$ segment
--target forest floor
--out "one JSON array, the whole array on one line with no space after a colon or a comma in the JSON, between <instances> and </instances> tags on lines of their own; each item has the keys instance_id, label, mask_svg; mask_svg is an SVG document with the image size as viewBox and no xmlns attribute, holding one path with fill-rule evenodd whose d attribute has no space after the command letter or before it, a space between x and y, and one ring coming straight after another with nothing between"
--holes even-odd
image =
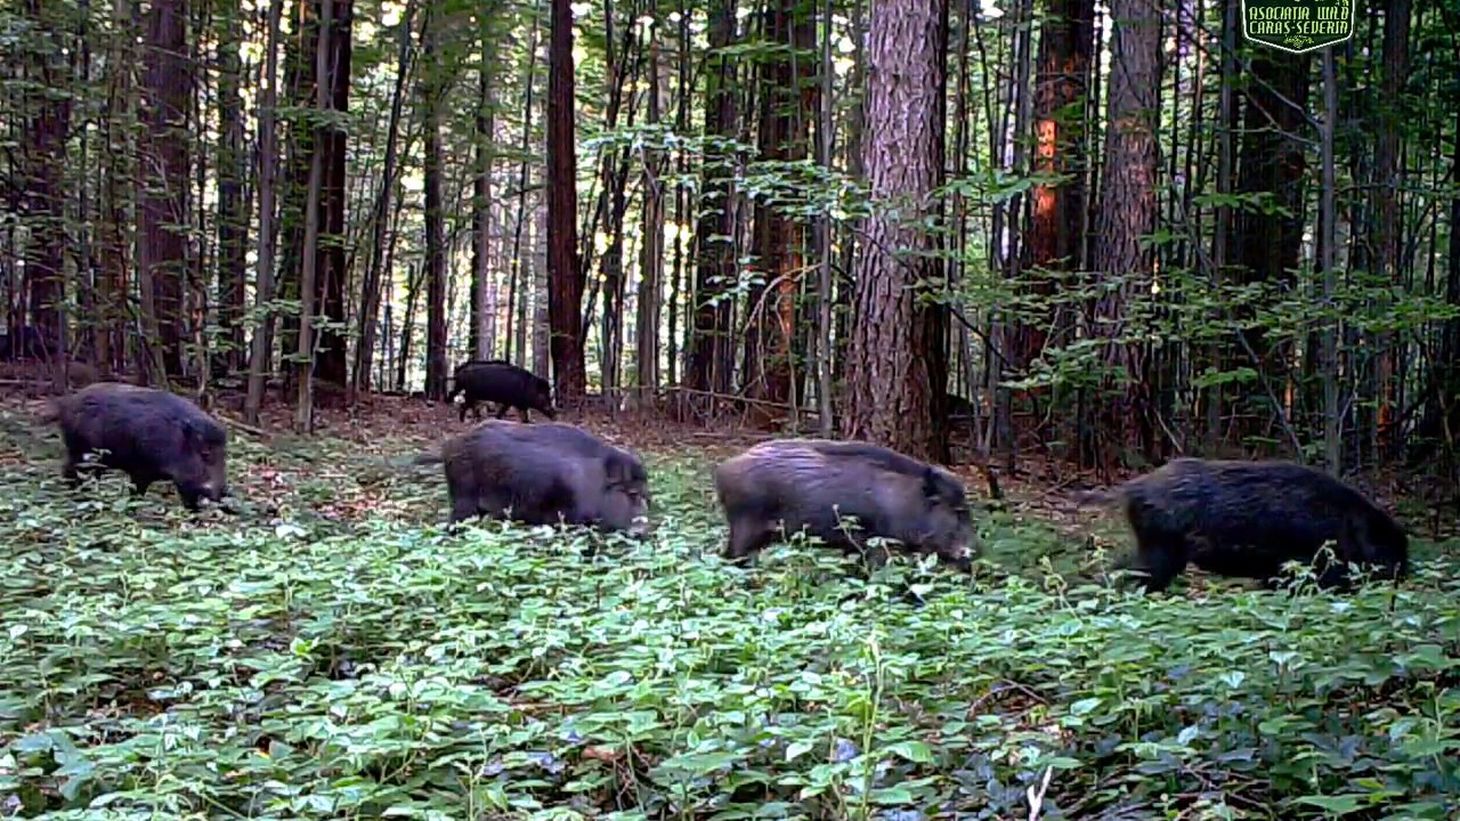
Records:
<instances>
[{"instance_id":1,"label":"forest floor","mask_svg":"<svg viewBox=\"0 0 1460 821\"><path fill-rule=\"evenodd\" d=\"M404 398L372 398L358 413L324 410L315 438L287 434L287 408L269 408L261 436L234 427L228 468L240 510L186 514L167 485L135 500L119 474L72 492L58 480L59 436L34 422L44 400L17 389L0 401L0 683L0 815L332 818L392 815L441 818L1156 818L1455 817L1460 811L1460 593L1455 544L1418 533L1415 577L1398 587L1373 584L1350 596L1265 591L1195 575L1164 596L1144 597L1106 585L1103 570L1128 541L1114 515L1075 509L1064 492L1083 480L1046 465L1000 481L1006 499L977 506L982 558L971 578L900 558L874 574L835 553L794 542L769 549L748 569L721 561L724 532L707 475L713 462L766 434L710 431L627 414L572 418L645 456L654 495L655 534L643 543L578 530L485 523L450 529L440 469L403 467L407 457L464 428L452 408ZM971 467L963 475L982 502L986 483Z\"/></svg>"}]
</instances>

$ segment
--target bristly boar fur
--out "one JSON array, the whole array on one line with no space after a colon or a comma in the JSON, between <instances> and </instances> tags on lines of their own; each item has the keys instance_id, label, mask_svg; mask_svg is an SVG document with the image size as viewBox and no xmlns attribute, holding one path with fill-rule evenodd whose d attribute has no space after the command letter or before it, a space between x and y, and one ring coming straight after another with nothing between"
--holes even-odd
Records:
<instances>
[{"instance_id":1,"label":"bristly boar fur","mask_svg":"<svg viewBox=\"0 0 1460 821\"><path fill-rule=\"evenodd\" d=\"M78 468L88 454L99 454L100 465L127 472L140 496L154 481L172 481L187 509L196 510L201 497L217 501L228 493L226 472L227 434L221 424L188 400L165 391L111 382L96 383L55 401L43 421L59 423L67 452L61 473L74 486L79 480Z\"/></svg>"},{"instance_id":2,"label":"bristly boar fur","mask_svg":"<svg viewBox=\"0 0 1460 821\"><path fill-rule=\"evenodd\" d=\"M864 541L871 537L893 538L915 553L933 553L960 569L969 570L973 536L964 486L951 473L887 449L866 443L808 439L766 441L718 465L714 474L717 493L731 531L726 557L737 561L753 555L785 532L789 534L805 528L808 533L848 552L864 552ZM857 519L853 533L842 525L844 516ZM870 559L880 564L881 554L871 554Z\"/></svg>"},{"instance_id":3,"label":"bristly boar fur","mask_svg":"<svg viewBox=\"0 0 1460 821\"><path fill-rule=\"evenodd\" d=\"M444 463L452 508L451 521L456 522L482 515L494 518L510 518L531 524L582 524L638 536L646 533L649 498L648 478L642 462L632 453L612 446L585 431L563 423L531 424L492 420L444 443L438 452L426 452L415 458L418 464Z\"/></svg>"},{"instance_id":4,"label":"bristly boar fur","mask_svg":"<svg viewBox=\"0 0 1460 821\"><path fill-rule=\"evenodd\" d=\"M1377 567L1378 575L1398 581L1408 573L1408 540L1400 525L1351 486L1317 470L1285 461L1234 461L1181 458L1109 491L1081 494L1083 501L1119 502L1136 540L1136 554L1119 565L1145 573L1147 591L1164 591L1189 563L1214 574L1274 582L1286 561L1313 563L1319 586L1345 590L1349 585L1346 563ZM1328 561L1322 548L1329 542L1337 561Z\"/></svg>"}]
</instances>

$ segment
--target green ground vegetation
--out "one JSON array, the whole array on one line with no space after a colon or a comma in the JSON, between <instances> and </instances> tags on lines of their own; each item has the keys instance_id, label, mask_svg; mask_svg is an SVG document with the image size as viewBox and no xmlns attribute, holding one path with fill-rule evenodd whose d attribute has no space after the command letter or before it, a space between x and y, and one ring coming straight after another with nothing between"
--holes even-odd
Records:
<instances>
[{"instance_id":1,"label":"green ground vegetation","mask_svg":"<svg viewBox=\"0 0 1460 821\"><path fill-rule=\"evenodd\" d=\"M340 439L264 445L239 437L229 470L244 499L240 514L186 515L166 486L137 501L115 474L77 494L58 481L56 439L6 411L0 452L0 814L60 818L879 818L1454 818L1460 808L1460 584L1442 545L1422 544L1415 578L1398 589L1374 584L1351 596L1274 592L1211 583L1148 599L1101 584L1072 538L996 514L983 515L984 560L971 578L900 559L871 575L852 560L796 542L768 550L754 568L729 567L716 555L724 537L702 456L650 453L657 533L642 544L578 530L484 524L448 529L444 488L435 471L403 469ZM410 452L410 442L382 443L380 451Z\"/></svg>"}]
</instances>

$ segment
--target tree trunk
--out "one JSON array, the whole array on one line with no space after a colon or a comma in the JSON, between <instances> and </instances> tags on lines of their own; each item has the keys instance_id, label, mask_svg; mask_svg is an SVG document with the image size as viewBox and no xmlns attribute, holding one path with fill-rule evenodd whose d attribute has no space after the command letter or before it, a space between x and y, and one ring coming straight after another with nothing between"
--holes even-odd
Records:
<instances>
[{"instance_id":1,"label":"tree trunk","mask_svg":"<svg viewBox=\"0 0 1460 821\"><path fill-rule=\"evenodd\" d=\"M391 227L390 204L395 197L399 147L399 128L410 65L415 0L407 0L398 24L397 69L387 129L382 182L376 198L372 222L372 236L370 256L362 286L353 382L356 392L370 390L370 372L376 341L376 329L382 282L382 264Z\"/></svg>"},{"instance_id":2,"label":"tree trunk","mask_svg":"<svg viewBox=\"0 0 1460 821\"><path fill-rule=\"evenodd\" d=\"M698 249L696 264L691 341L687 382L692 389L728 395L732 378L731 297L736 277L735 259L736 201L732 186L732 156L707 154L704 162L700 214L696 230ZM736 136L737 123L735 60L726 50L736 39L736 0L717 0L710 10L709 35L710 54L706 58L705 135L729 139Z\"/></svg>"},{"instance_id":3,"label":"tree trunk","mask_svg":"<svg viewBox=\"0 0 1460 821\"><path fill-rule=\"evenodd\" d=\"M315 358L315 320L321 255L322 207L326 154L323 146L326 139L326 126L316 126L314 133L306 195L302 258L299 292L301 304L297 346L296 379L297 397L293 431L300 434L313 432L313 386ZM315 106L321 121L328 117L334 99L331 62L334 27L332 17L335 6L334 0L323 0L316 43Z\"/></svg>"},{"instance_id":4,"label":"tree trunk","mask_svg":"<svg viewBox=\"0 0 1460 821\"><path fill-rule=\"evenodd\" d=\"M151 377L160 380L182 373L181 295L186 264L187 182L190 178L188 119L191 97L191 73L186 57L187 0L154 0L146 15L145 30L143 97L139 106L145 117L140 149L137 255L138 276L143 280L142 302L144 328L149 332Z\"/></svg>"},{"instance_id":5,"label":"tree trunk","mask_svg":"<svg viewBox=\"0 0 1460 821\"><path fill-rule=\"evenodd\" d=\"M830 215L823 215L816 223L816 248L818 259L816 302L817 318L811 349L817 380L817 419L819 436L830 439L833 434L832 403L833 378L832 373L832 224ZM820 46L820 100L816 131L816 162L830 174L832 170L831 153L834 116L832 46L834 17L832 0L824 0L822 14L824 30Z\"/></svg>"},{"instance_id":6,"label":"tree trunk","mask_svg":"<svg viewBox=\"0 0 1460 821\"><path fill-rule=\"evenodd\" d=\"M640 282L637 296L636 339L636 380L639 406L644 407L652 404L659 380L660 339L659 330L661 314L664 243L664 211L662 175L665 165L663 154L655 149L645 153L642 180L642 230L640 262ZM657 126L661 118L660 92L661 82L661 65L658 41L651 29L649 45L647 118L650 128ZM655 10L652 1L648 13L653 16Z\"/></svg>"},{"instance_id":7,"label":"tree trunk","mask_svg":"<svg viewBox=\"0 0 1460 821\"><path fill-rule=\"evenodd\" d=\"M411 344L414 332L421 280L425 271L424 266L413 266L407 273L407 301L405 314L401 327L401 340L396 365L395 385L397 392L404 392L406 388L407 373L411 352Z\"/></svg>"},{"instance_id":8,"label":"tree trunk","mask_svg":"<svg viewBox=\"0 0 1460 821\"><path fill-rule=\"evenodd\" d=\"M1306 225L1303 183L1306 173L1306 146L1301 134L1306 130L1306 112L1309 90L1309 55L1289 55L1266 47L1255 50L1245 96L1244 127L1238 160L1238 193L1268 192L1288 213L1284 216L1245 210L1238 213L1233 239L1237 244L1237 252L1228 256L1241 266L1239 282L1287 289L1299 264L1302 235ZM1270 384L1285 381L1286 351L1273 351L1263 328L1249 326L1242 331L1241 355ZM1238 427L1244 434L1259 435L1267 429L1269 419L1251 415ZM1283 413L1282 408L1270 408L1273 413Z\"/></svg>"},{"instance_id":9,"label":"tree trunk","mask_svg":"<svg viewBox=\"0 0 1460 821\"><path fill-rule=\"evenodd\" d=\"M268 307L274 298L275 284L274 258L275 254L275 185L277 166L276 108L277 104L277 55L283 0L272 0L269 7L263 83L258 107L259 127L259 142L258 195L260 212L257 256L256 305L260 310L260 324L253 334L249 365L249 374L245 407L245 420L250 424L257 424L262 403L267 365L271 358L274 317Z\"/></svg>"},{"instance_id":10,"label":"tree trunk","mask_svg":"<svg viewBox=\"0 0 1460 821\"><path fill-rule=\"evenodd\" d=\"M1028 240L1031 266L1036 269L1080 270L1083 217L1086 208L1082 133L1085 125L1079 117L1087 91L1093 36L1094 3L1090 0L1054 0L1041 28L1034 93L1035 146L1034 171L1041 175L1069 175L1065 183L1034 186L1032 197L1032 217ZM1021 323L1009 353L1015 369L1025 369L1039 356L1045 346L1049 317ZM1053 295L1057 282L1036 270L1030 274L1036 279L1035 293Z\"/></svg>"},{"instance_id":11,"label":"tree trunk","mask_svg":"<svg viewBox=\"0 0 1460 821\"><path fill-rule=\"evenodd\" d=\"M1101 392L1097 430L1114 439L1115 450L1150 455L1153 449L1153 431L1143 349L1138 344L1121 341L1132 299L1148 291L1153 259L1140 240L1155 228L1157 156L1156 130L1159 116L1160 46L1160 9L1154 0L1115 0L1112 6L1112 50L1105 149L1105 170L1100 192L1094 267L1101 276L1120 279L1122 284L1097 300L1090 330L1106 340L1103 357L1108 372ZM1104 458L1108 465L1112 455L1107 448Z\"/></svg>"},{"instance_id":12,"label":"tree trunk","mask_svg":"<svg viewBox=\"0 0 1460 821\"><path fill-rule=\"evenodd\" d=\"M423 83L424 151L423 161L424 195L425 255L427 297L426 394L428 399L445 400L449 371L447 356L446 256L442 194L442 178L444 158L441 136L441 106L445 90L442 80L443 67L437 60L436 38L439 21L435 15L428 13L424 28L422 54L424 76L429 79Z\"/></svg>"},{"instance_id":13,"label":"tree trunk","mask_svg":"<svg viewBox=\"0 0 1460 821\"><path fill-rule=\"evenodd\" d=\"M33 62L24 98L30 120L21 131L25 174L24 195L26 222L30 235L25 254L25 283L32 319L46 356L55 357L64 347L63 301L65 297L64 262L67 239L65 216L66 193L62 173L67 166L66 148L70 130L70 97L51 92L69 85L64 48L67 36L55 16L60 10L46 0L27 0L25 10L40 38L26 45ZM18 327L11 326L12 341L21 339Z\"/></svg>"},{"instance_id":14,"label":"tree trunk","mask_svg":"<svg viewBox=\"0 0 1460 821\"><path fill-rule=\"evenodd\" d=\"M1320 128L1322 175L1319 234L1320 266L1323 277L1323 298L1325 311L1328 315L1322 337L1322 372L1325 419L1324 440L1325 465L1330 475L1339 476L1342 468L1341 414L1338 342L1342 332L1335 299L1338 282L1338 272L1335 268L1337 235L1336 226L1336 166L1334 154L1335 131L1339 114L1337 82L1333 46L1323 48L1323 89L1325 109Z\"/></svg>"},{"instance_id":15,"label":"tree trunk","mask_svg":"<svg viewBox=\"0 0 1460 821\"><path fill-rule=\"evenodd\" d=\"M551 334L550 342L554 384L559 403L574 403L584 395L586 382L581 314L584 279L577 262L577 215L575 119L572 13L570 0L551 0L551 22L546 152L548 157L547 176L548 309Z\"/></svg>"},{"instance_id":16,"label":"tree trunk","mask_svg":"<svg viewBox=\"0 0 1460 821\"><path fill-rule=\"evenodd\" d=\"M482 35L482 64L479 69L477 110L474 123L476 132L476 170L473 183L473 251L470 338L472 357L479 359L491 358L495 346L496 292L491 269L491 180L494 162L494 106L492 90L493 76L490 70L496 60L493 33L484 23Z\"/></svg>"},{"instance_id":17,"label":"tree trunk","mask_svg":"<svg viewBox=\"0 0 1460 821\"><path fill-rule=\"evenodd\" d=\"M945 0L873 0L867 42L866 131L862 153L874 207L858 251L855 310L846 375L845 435L889 447L918 458L944 458L947 446L934 414L934 391L940 391L938 360L943 356L937 335L943 307L919 301L917 290L938 286L937 239L928 226L941 216L934 192L943 181L947 12Z\"/></svg>"},{"instance_id":18,"label":"tree trunk","mask_svg":"<svg viewBox=\"0 0 1460 821\"><path fill-rule=\"evenodd\" d=\"M335 117L317 134L316 149L323 152L320 227L321 237L316 249L317 259L316 306L324 325L318 331L315 376L323 382L342 387L348 382L345 300L346 261L347 149L348 132ZM353 0L312 0L316 3L330 2L334 8L322 20L331 26L328 83L324 91L330 95L330 110L343 114L348 111L352 48Z\"/></svg>"},{"instance_id":19,"label":"tree trunk","mask_svg":"<svg viewBox=\"0 0 1460 821\"><path fill-rule=\"evenodd\" d=\"M1386 283L1401 285L1401 199L1400 136L1405 124L1402 120L1403 92L1409 69L1409 38L1411 23L1411 0L1389 0L1385 3L1382 69L1375 153L1373 247L1375 273ZM1399 430L1395 418L1399 380L1396 376L1396 336L1391 332L1380 332L1376 341L1375 362L1378 406L1375 418L1376 455L1390 457L1397 451Z\"/></svg>"},{"instance_id":20,"label":"tree trunk","mask_svg":"<svg viewBox=\"0 0 1460 821\"><path fill-rule=\"evenodd\" d=\"M134 43L132 38L113 36L109 50L108 64L114 68L108 72L106 118L106 177L103 184L103 214L99 224L101 269L97 287L97 306L101 328L96 351L99 376L111 377L114 368L124 367L127 361L129 276L129 262L132 258L131 204L136 190L132 187L134 150ZM112 24L115 30L124 30L133 25L134 8L129 0L113 0Z\"/></svg>"},{"instance_id":21,"label":"tree trunk","mask_svg":"<svg viewBox=\"0 0 1460 821\"><path fill-rule=\"evenodd\" d=\"M231 35L241 29L244 21L241 4L234 0L227 3L216 19L218 38L218 98L220 132L217 163L218 208L217 231L218 261L218 293L216 302L220 326L228 332L225 351L218 361L225 373L238 373L244 366L246 294L247 236L250 223L243 183L247 176L247 158L244 142L244 127L240 94L243 82L239 40Z\"/></svg>"},{"instance_id":22,"label":"tree trunk","mask_svg":"<svg viewBox=\"0 0 1460 821\"><path fill-rule=\"evenodd\" d=\"M769 205L756 202L752 250L764 280L748 289L748 310L752 311L746 328L743 373L746 392L755 398L780 404L798 402L792 391L793 351L804 242L802 225ZM794 52L814 49L814 22L808 9L793 0L771 0L763 15L763 38L781 48L761 61L758 144L760 160L776 162L799 162L806 158L807 132L806 96L800 89L810 79L813 62L793 57Z\"/></svg>"},{"instance_id":23,"label":"tree trunk","mask_svg":"<svg viewBox=\"0 0 1460 821\"><path fill-rule=\"evenodd\" d=\"M550 265L548 261L554 239L550 233L551 218L549 207L539 203L534 214L533 261L530 267L533 272L532 344L533 348L532 369L538 375L548 373L552 351L556 350L557 340L552 338L554 331L551 314L553 297ZM560 402L562 393L557 393Z\"/></svg>"}]
</instances>

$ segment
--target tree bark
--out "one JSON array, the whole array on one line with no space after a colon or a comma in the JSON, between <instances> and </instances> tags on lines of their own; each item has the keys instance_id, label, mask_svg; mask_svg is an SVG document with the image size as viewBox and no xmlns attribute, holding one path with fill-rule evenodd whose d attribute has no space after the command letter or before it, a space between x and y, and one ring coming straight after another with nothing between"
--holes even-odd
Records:
<instances>
[{"instance_id":1,"label":"tree bark","mask_svg":"<svg viewBox=\"0 0 1460 821\"><path fill-rule=\"evenodd\" d=\"M551 30L549 50L549 77L546 151L548 159L547 178L548 309L551 335L550 343L554 383L559 403L574 403L584 395L586 382L581 314L584 278L577 261L577 225L576 158L572 13L570 0L551 0Z\"/></svg>"},{"instance_id":2,"label":"tree bark","mask_svg":"<svg viewBox=\"0 0 1460 821\"><path fill-rule=\"evenodd\" d=\"M186 264L187 182L190 178L187 124L191 100L191 77L186 55L187 0L153 0L145 19L145 33L143 96L139 108L145 120L140 149L137 268L144 285L142 294L144 326L149 332L151 377L160 380L182 373L181 296Z\"/></svg>"},{"instance_id":3,"label":"tree bark","mask_svg":"<svg viewBox=\"0 0 1460 821\"><path fill-rule=\"evenodd\" d=\"M945 0L873 0L867 38L866 131L862 155L874 204L858 252L855 310L846 376L845 434L921 458L940 459L946 455L946 442L934 416L934 392L943 390L938 366L943 354L937 337L943 306L920 303L918 291L938 288L937 237L927 226L941 217L934 193L943 180L947 14Z\"/></svg>"},{"instance_id":4,"label":"tree bark","mask_svg":"<svg viewBox=\"0 0 1460 821\"><path fill-rule=\"evenodd\" d=\"M1048 15L1043 20L1036 69L1034 103L1035 142L1034 169L1037 174L1069 176L1064 183L1036 185L1032 193L1032 215L1028 242L1032 269L1080 270L1083 221L1085 210L1085 165L1082 136L1085 124L1080 116L1087 91L1093 36L1094 3L1090 0L1052 0ZM1027 368L1044 349L1049 318L1043 317L1033 322L1020 323L1010 354L1016 369ZM1049 295L1055 292L1056 280L1033 271L1035 293Z\"/></svg>"},{"instance_id":5,"label":"tree bark","mask_svg":"<svg viewBox=\"0 0 1460 821\"><path fill-rule=\"evenodd\" d=\"M530 267L533 272L532 303L532 370L538 374L548 373L551 362L551 353L557 343L552 337L554 332L551 316L553 293L550 267L548 261L554 239L550 234L551 217L547 205L539 204L534 213L533 261Z\"/></svg>"},{"instance_id":6,"label":"tree bark","mask_svg":"<svg viewBox=\"0 0 1460 821\"><path fill-rule=\"evenodd\" d=\"M1404 85L1408 76L1412 7L1411 0L1388 0L1385 4L1382 68L1375 154L1373 254L1376 274L1385 282L1401 286L1402 249L1400 141ZM1395 418L1399 381L1396 377L1396 340L1393 332L1380 332L1376 341L1375 365L1378 408L1375 418L1375 436L1379 456L1391 456L1396 452L1399 438Z\"/></svg>"},{"instance_id":7,"label":"tree bark","mask_svg":"<svg viewBox=\"0 0 1460 821\"><path fill-rule=\"evenodd\" d=\"M1322 340L1322 371L1325 419L1323 440L1326 468L1331 475L1338 476L1342 469L1341 414L1338 342L1342 332L1335 297L1338 284L1338 272L1335 267L1337 235L1336 226L1336 166L1334 154L1335 131L1339 114L1337 82L1333 46L1323 48L1323 89L1325 109L1320 128L1322 175L1319 234L1320 266L1323 277L1323 300L1326 316Z\"/></svg>"},{"instance_id":8,"label":"tree bark","mask_svg":"<svg viewBox=\"0 0 1460 821\"><path fill-rule=\"evenodd\" d=\"M319 272L322 219L321 209L326 161L323 147L325 126L315 126L306 196L300 287L301 306L297 344L296 379L297 396L293 429L297 433L311 433L313 426L313 388L315 357L315 329L316 297ZM321 119L327 117L333 101L331 71L334 1L323 0L316 44L315 107Z\"/></svg>"},{"instance_id":9,"label":"tree bark","mask_svg":"<svg viewBox=\"0 0 1460 821\"><path fill-rule=\"evenodd\" d=\"M106 119L106 178L103 184L103 213L99 228L101 266L96 301L102 333L98 333L97 362L99 375L104 378L111 376L114 368L124 367L128 359L127 310L132 253L131 206L136 192L130 181L134 180L133 162L135 157L134 128L134 44L130 38L113 36L108 53L108 63L115 68L108 72ZM132 26L135 9L129 0L113 0L112 23L115 30L124 30Z\"/></svg>"},{"instance_id":10,"label":"tree bark","mask_svg":"<svg viewBox=\"0 0 1460 821\"><path fill-rule=\"evenodd\" d=\"M637 297L636 338L636 383L638 390L638 401L641 407L652 404L659 380L660 339L659 328L661 315L664 244L664 211L662 175L665 165L662 152L650 149L645 153L642 177L642 233L640 253L640 280ZM659 123L661 118L660 89L661 83L659 42L652 29L649 38L647 121L651 128ZM654 15L652 0L648 14Z\"/></svg>"},{"instance_id":11,"label":"tree bark","mask_svg":"<svg viewBox=\"0 0 1460 821\"><path fill-rule=\"evenodd\" d=\"M473 358L489 359L495 349L496 291L491 269L491 185L495 154L494 137L495 123L493 93L494 77L491 70L496 60L494 33L485 23L482 28L482 63L479 69L477 110L474 122L476 134L476 169L473 182L473 250L470 343Z\"/></svg>"},{"instance_id":12,"label":"tree bark","mask_svg":"<svg viewBox=\"0 0 1460 821\"><path fill-rule=\"evenodd\" d=\"M55 15L60 10L45 0L27 0L25 10L41 38L25 46L31 55L30 75L24 98L29 119L22 132L26 224L31 234L25 253L25 285L32 318L45 355L55 357L64 347L63 301L65 297L64 262L67 239L65 216L66 195L62 173L67 166L66 150L70 129L70 97L49 91L68 86L67 68L63 49L66 37ZM22 339L18 328L11 325L12 341Z\"/></svg>"},{"instance_id":13,"label":"tree bark","mask_svg":"<svg viewBox=\"0 0 1460 821\"><path fill-rule=\"evenodd\" d=\"M277 77L277 55L283 0L273 0L269 5L263 83L258 108L259 127L258 196L260 209L256 277L256 306L259 310L260 324L253 334L249 365L249 374L245 404L245 421L250 424L257 425L262 403L266 369L272 353L274 318L269 306L275 295L275 182L278 165L277 157L276 113L278 84Z\"/></svg>"},{"instance_id":14,"label":"tree bark","mask_svg":"<svg viewBox=\"0 0 1460 821\"><path fill-rule=\"evenodd\" d=\"M732 157L725 153L707 154L702 169L700 215L696 229L698 252L696 263L691 340L687 381L692 389L728 395L732 379L731 301L728 295L735 282L736 199L732 185ZM724 52L736 39L736 0L717 0L710 8L709 35L710 54L706 57L705 135L726 139L734 138L738 125L735 91L736 72L734 56Z\"/></svg>"},{"instance_id":15,"label":"tree bark","mask_svg":"<svg viewBox=\"0 0 1460 821\"><path fill-rule=\"evenodd\" d=\"M437 16L428 12L424 26L422 54L424 78L423 86L424 150L423 162L424 194L425 255L427 294L426 394L428 399L445 400L449 370L447 359L446 255L442 187L444 156L441 135L441 107L446 89L443 80L444 67L438 62L437 31L440 21Z\"/></svg>"},{"instance_id":16,"label":"tree bark","mask_svg":"<svg viewBox=\"0 0 1460 821\"><path fill-rule=\"evenodd\" d=\"M348 272L346 268L347 147L348 131L332 118L317 134L316 150L323 151L320 228L321 236L317 248L317 310L325 324L318 331L315 376L323 382L342 387L347 383L347 348L344 288ZM330 110L342 115L348 111L352 48L353 0L312 0L317 3L332 3L331 14L320 19L331 27L328 40L330 46L328 84L324 90L330 97Z\"/></svg>"},{"instance_id":17,"label":"tree bark","mask_svg":"<svg viewBox=\"0 0 1460 821\"><path fill-rule=\"evenodd\" d=\"M218 361L224 371L234 374L243 369L245 360L246 260L247 236L250 223L244 189L247 172L247 159L244 144L244 126L240 95L243 82L239 39L231 35L243 25L242 6L236 1L227 3L215 21L218 35L218 100L220 131L217 163L218 209L217 232L218 256L218 294L216 302L220 326L227 330L227 349Z\"/></svg>"},{"instance_id":18,"label":"tree bark","mask_svg":"<svg viewBox=\"0 0 1460 821\"><path fill-rule=\"evenodd\" d=\"M1101 186L1094 265L1100 276L1120 279L1122 284L1097 300L1090 331L1105 339L1103 357L1107 373L1099 401L1098 430L1114 439L1114 450L1151 455L1154 431L1143 349L1139 344L1123 340L1131 301L1149 290L1153 256L1140 240L1155 228L1160 65L1160 9L1154 0L1115 0L1111 8L1112 29L1111 72L1105 145L1105 175ZM1103 456L1108 465L1113 455L1107 447Z\"/></svg>"},{"instance_id":19,"label":"tree bark","mask_svg":"<svg viewBox=\"0 0 1460 821\"><path fill-rule=\"evenodd\" d=\"M743 366L744 387L751 397L777 403L797 403L793 390L793 343L796 333L797 298L800 290L804 241L802 225L770 204L759 201L755 205L752 250L763 279L748 290L748 310L753 312L746 327ZM793 57L793 52L814 49L814 20L804 5L792 0L770 0L763 15L763 38L781 48L760 62L758 148L761 161L797 162L805 159L807 151L807 97L801 90L812 76L813 62Z\"/></svg>"},{"instance_id":20,"label":"tree bark","mask_svg":"<svg viewBox=\"0 0 1460 821\"><path fill-rule=\"evenodd\" d=\"M1304 183L1307 168L1306 145L1301 136L1306 127L1310 55L1290 55L1268 48L1255 49L1244 99L1243 130L1238 159L1238 193L1268 193L1288 214L1276 215L1247 209L1238 212L1233 239L1238 249L1228 257L1240 264L1237 280L1243 284L1284 288L1293 281L1293 272L1299 264L1302 235L1306 225ZM1284 383L1286 351L1273 350L1263 327L1250 325L1244 329L1240 355L1270 383ZM1252 414L1239 428L1245 434L1259 433L1268 427L1268 420Z\"/></svg>"}]
</instances>

